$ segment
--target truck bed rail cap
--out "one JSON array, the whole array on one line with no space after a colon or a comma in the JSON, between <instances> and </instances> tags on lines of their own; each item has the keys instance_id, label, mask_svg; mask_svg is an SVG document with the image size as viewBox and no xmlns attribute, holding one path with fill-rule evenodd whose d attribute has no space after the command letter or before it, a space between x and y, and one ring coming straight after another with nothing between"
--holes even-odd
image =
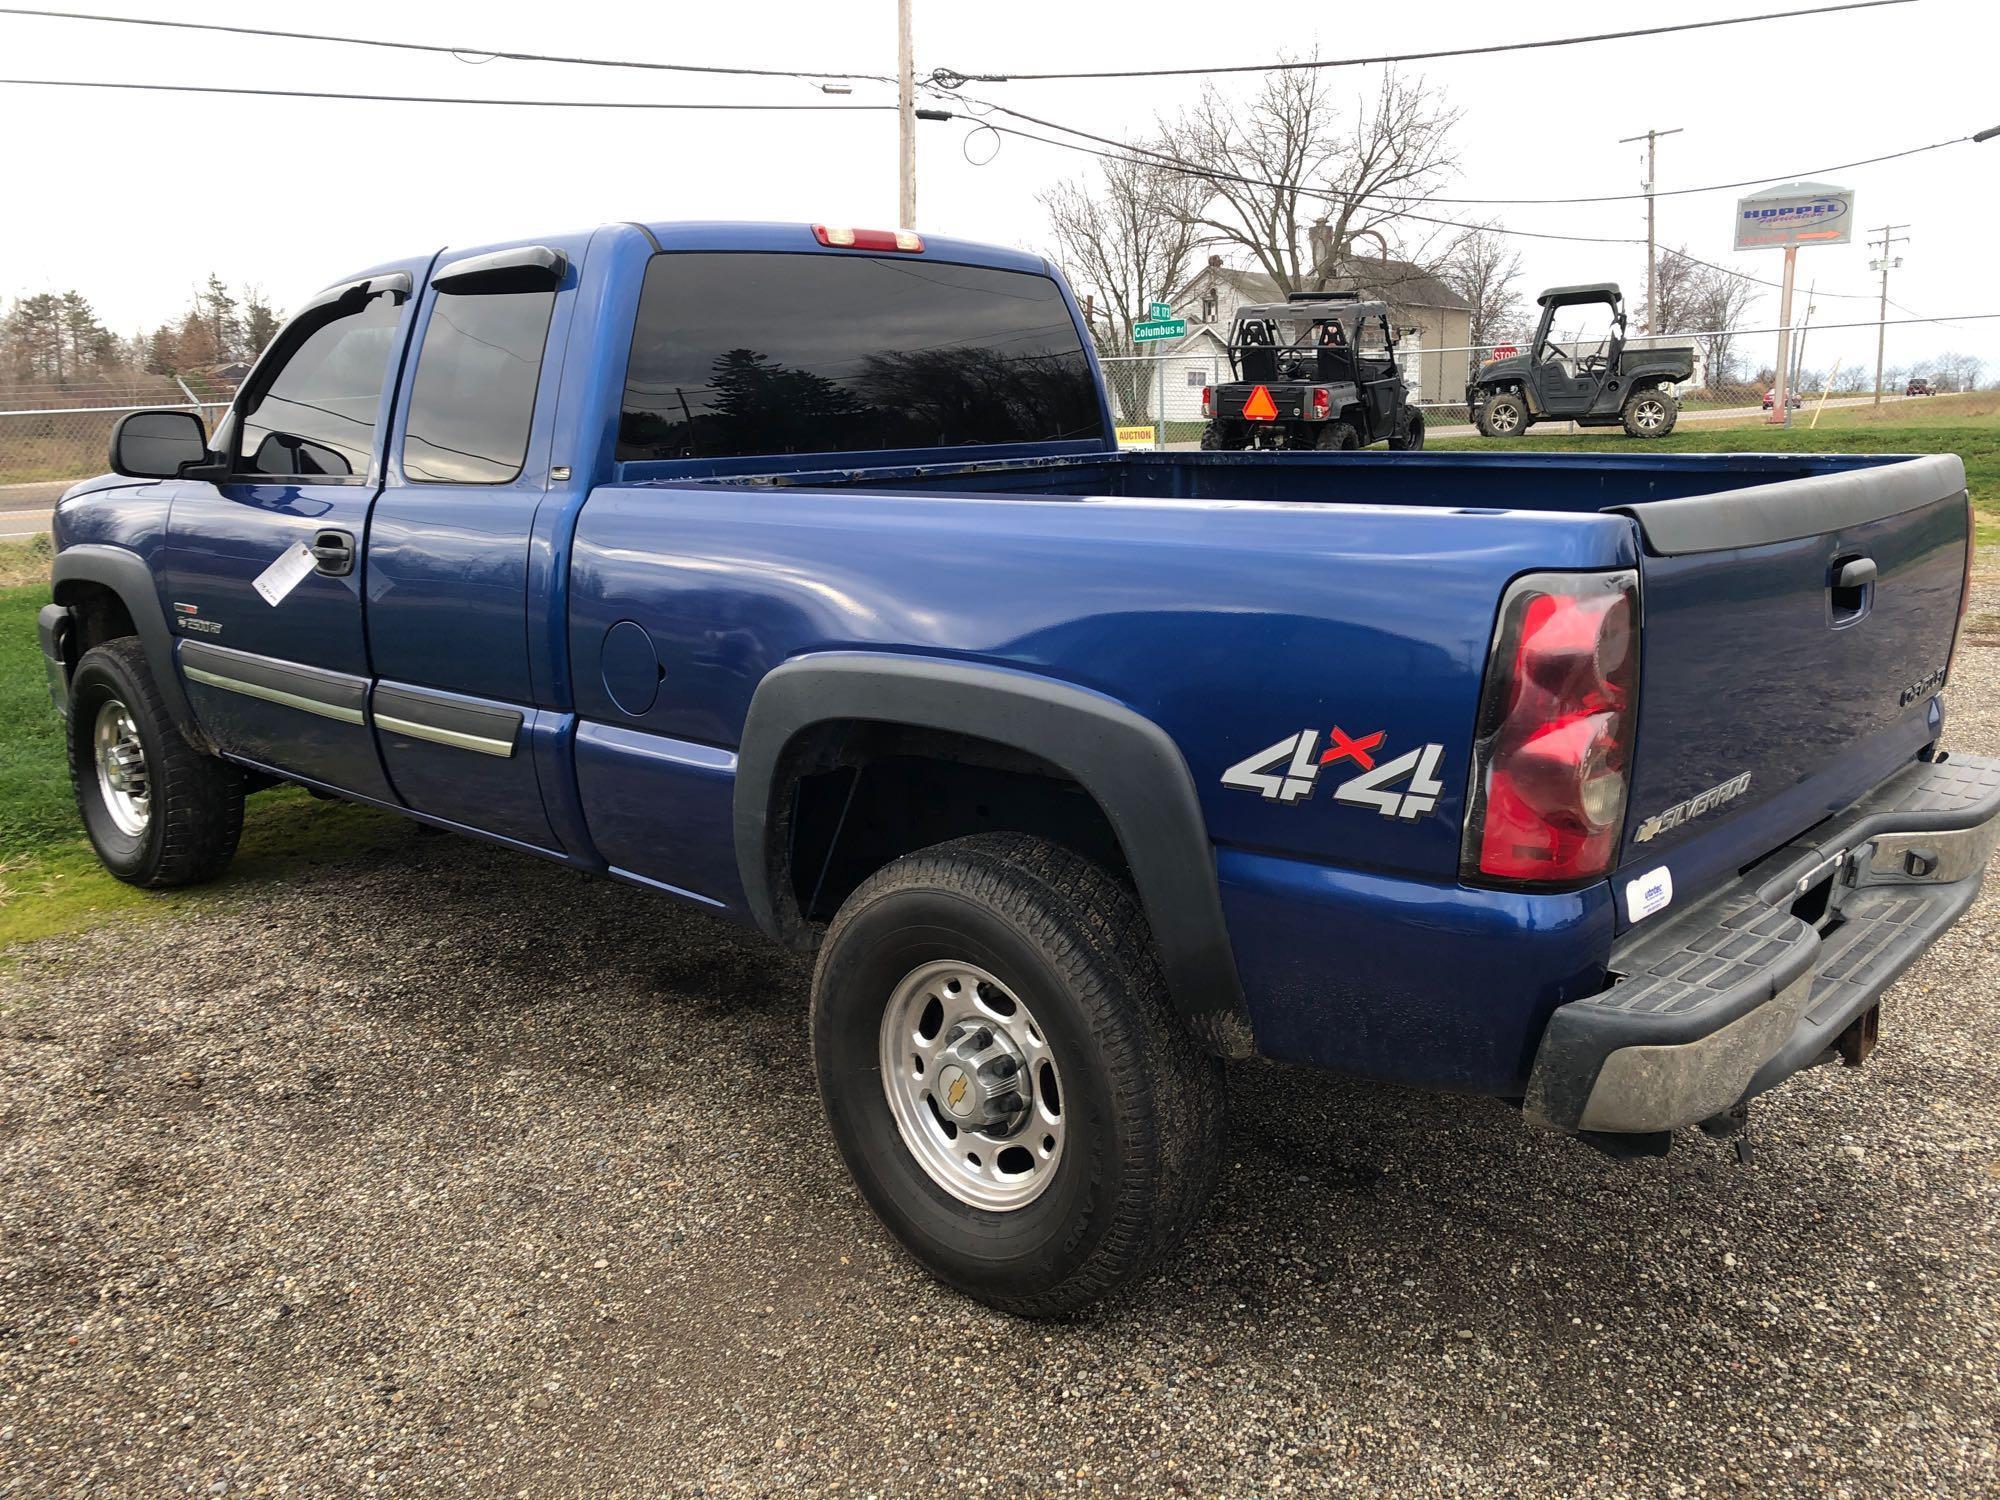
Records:
<instances>
[{"instance_id":1,"label":"truck bed rail cap","mask_svg":"<svg viewBox=\"0 0 2000 1500\"><path fill-rule=\"evenodd\" d=\"M1953 454L1912 455L1860 468L1790 479L1711 494L1643 502L1609 508L1637 520L1650 553L1667 556L1720 551L1800 539L1887 519L1965 492L1963 461Z\"/></svg>"}]
</instances>

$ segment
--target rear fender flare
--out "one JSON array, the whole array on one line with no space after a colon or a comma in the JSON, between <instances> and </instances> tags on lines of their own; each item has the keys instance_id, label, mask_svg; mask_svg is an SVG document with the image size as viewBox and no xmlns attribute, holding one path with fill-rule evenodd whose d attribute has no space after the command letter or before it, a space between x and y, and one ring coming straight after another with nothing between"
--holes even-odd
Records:
<instances>
[{"instance_id":1,"label":"rear fender flare","mask_svg":"<svg viewBox=\"0 0 2000 1500\"><path fill-rule=\"evenodd\" d=\"M795 947L810 947L814 937L784 881L788 864L786 748L814 724L840 720L870 720L968 735L1031 754L1067 773L1098 801L1117 836L1148 919L1175 1007L1198 1041L1219 1056L1247 1056L1255 1052L1252 1031L1224 920L1214 857L1193 778L1177 746L1160 726L1105 695L1015 669L882 653L830 652L795 659L770 671L753 695L739 751L733 806L737 860L750 911L764 932Z\"/></svg>"},{"instance_id":2,"label":"rear fender flare","mask_svg":"<svg viewBox=\"0 0 2000 1500\"><path fill-rule=\"evenodd\" d=\"M209 744L198 728L176 667L173 636L164 613L153 574L144 559L125 548L89 543L69 546L57 554L52 569L52 593L57 604L70 604L74 584L94 584L108 589L119 598L132 621L158 689L178 727L199 748Z\"/></svg>"}]
</instances>

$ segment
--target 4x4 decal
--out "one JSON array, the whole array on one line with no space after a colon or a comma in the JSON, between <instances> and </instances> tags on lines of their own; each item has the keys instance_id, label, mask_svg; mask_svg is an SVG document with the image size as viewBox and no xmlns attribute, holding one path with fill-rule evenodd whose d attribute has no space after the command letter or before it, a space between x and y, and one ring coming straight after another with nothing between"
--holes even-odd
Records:
<instances>
[{"instance_id":1,"label":"4x4 decal","mask_svg":"<svg viewBox=\"0 0 2000 1500\"><path fill-rule=\"evenodd\" d=\"M1362 772L1333 788L1334 801L1371 809L1386 817L1412 821L1433 811L1444 789L1438 775L1444 747L1435 743L1423 745L1377 766L1373 753L1386 740L1386 730L1353 737L1336 725L1330 732L1328 749L1316 756L1320 741L1317 730L1304 729L1228 767L1220 778L1226 787L1254 791L1271 801L1294 805L1311 794L1324 767L1351 758Z\"/></svg>"}]
</instances>

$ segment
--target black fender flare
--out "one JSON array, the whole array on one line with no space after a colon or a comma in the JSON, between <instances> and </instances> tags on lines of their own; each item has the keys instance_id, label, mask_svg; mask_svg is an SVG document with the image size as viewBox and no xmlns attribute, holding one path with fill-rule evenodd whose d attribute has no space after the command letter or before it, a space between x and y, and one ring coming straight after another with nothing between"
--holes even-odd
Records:
<instances>
[{"instance_id":1,"label":"black fender flare","mask_svg":"<svg viewBox=\"0 0 2000 1500\"><path fill-rule=\"evenodd\" d=\"M88 583L105 587L120 599L132 621L160 693L180 730L199 748L209 745L195 720L176 666L173 634L165 616L154 575L144 559L125 548L89 543L68 546L57 554L52 567L52 593L56 603L66 605L65 584Z\"/></svg>"},{"instance_id":2,"label":"black fender flare","mask_svg":"<svg viewBox=\"0 0 2000 1500\"><path fill-rule=\"evenodd\" d=\"M1102 807L1119 841L1153 934L1174 1006L1197 1039L1217 1056L1248 1057L1256 1049L1226 927L1213 852L1192 775L1175 742L1156 724L1106 695L1016 669L887 653L827 652L793 659L767 673L753 695L739 749L733 803L737 860L749 910L764 932L795 947L809 947L814 935L780 886L787 789L779 780L788 746L812 725L837 720L868 720L965 734L1033 755L1071 775Z\"/></svg>"}]
</instances>

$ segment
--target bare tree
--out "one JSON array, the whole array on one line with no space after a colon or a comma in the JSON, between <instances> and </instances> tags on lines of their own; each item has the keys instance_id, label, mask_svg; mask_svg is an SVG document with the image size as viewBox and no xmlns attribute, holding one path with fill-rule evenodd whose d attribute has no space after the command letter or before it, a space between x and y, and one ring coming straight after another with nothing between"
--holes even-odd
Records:
<instances>
[{"instance_id":1,"label":"bare tree","mask_svg":"<svg viewBox=\"0 0 2000 1500\"><path fill-rule=\"evenodd\" d=\"M1670 334L1694 331L1698 326L1693 320L1696 306L1703 301L1709 289L1708 278L1715 273L1701 263L1690 258L1684 247L1664 250L1659 256L1654 277L1657 308L1645 308L1644 326L1656 334Z\"/></svg>"},{"instance_id":2,"label":"bare tree","mask_svg":"<svg viewBox=\"0 0 2000 1500\"><path fill-rule=\"evenodd\" d=\"M1742 327L1749 308L1760 294L1754 282L1717 268L1700 268L1697 291L1690 297L1685 319L1702 335L1696 341L1703 350L1707 368L1707 381L1711 390L1718 390L1730 380L1736 360L1737 330Z\"/></svg>"},{"instance_id":3,"label":"bare tree","mask_svg":"<svg viewBox=\"0 0 2000 1500\"><path fill-rule=\"evenodd\" d=\"M1037 196L1049 217L1055 245L1051 255L1080 297L1091 298L1092 330L1104 355L1129 353L1133 325L1144 318L1149 301L1167 296L1187 281L1201 239L1194 217L1206 189L1188 175L1126 159L1105 160L1096 181L1069 178Z\"/></svg>"},{"instance_id":4,"label":"bare tree","mask_svg":"<svg viewBox=\"0 0 2000 1500\"><path fill-rule=\"evenodd\" d=\"M1483 226L1461 237L1441 269L1442 279L1470 305L1469 342L1477 347L1520 336L1523 300L1517 285L1523 260L1502 236Z\"/></svg>"},{"instance_id":5,"label":"bare tree","mask_svg":"<svg viewBox=\"0 0 2000 1500\"><path fill-rule=\"evenodd\" d=\"M1956 351L1948 351L1938 356L1933 362L1937 382L1941 391L1966 392L1977 388L1985 362L1976 356Z\"/></svg>"},{"instance_id":6,"label":"bare tree","mask_svg":"<svg viewBox=\"0 0 2000 1500\"><path fill-rule=\"evenodd\" d=\"M1202 170L1207 196L1192 221L1206 234L1243 250L1285 293L1321 287L1333 264L1353 258L1355 240L1372 237L1411 260L1441 261L1448 250L1437 228L1419 226L1403 213L1435 192L1457 170L1449 136L1459 117L1424 80L1387 72L1374 98L1344 116L1321 70L1298 70L1269 75L1247 104L1209 84L1198 102L1164 127L1170 153Z\"/></svg>"}]
</instances>

